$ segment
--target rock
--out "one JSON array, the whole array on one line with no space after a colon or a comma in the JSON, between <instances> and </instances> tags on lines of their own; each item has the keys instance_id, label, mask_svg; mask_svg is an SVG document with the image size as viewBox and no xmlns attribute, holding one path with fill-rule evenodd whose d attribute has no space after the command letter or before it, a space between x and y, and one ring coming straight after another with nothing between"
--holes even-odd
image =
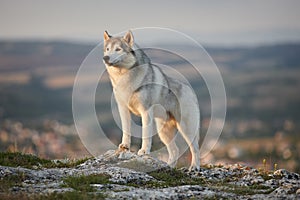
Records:
<instances>
[{"instance_id":1,"label":"rock","mask_svg":"<svg viewBox=\"0 0 300 200\"><path fill-rule=\"evenodd\" d=\"M278 169L280 170L276 170L274 173L275 176L278 176L283 177L287 179L299 180L300 178L299 174L287 171L288 170L282 169Z\"/></svg>"},{"instance_id":2,"label":"rock","mask_svg":"<svg viewBox=\"0 0 300 200\"><path fill-rule=\"evenodd\" d=\"M254 176L250 174L248 174L242 177L242 181L244 181L250 184L250 185L259 184L264 182L264 180L260 175L258 176Z\"/></svg>"},{"instance_id":3,"label":"rock","mask_svg":"<svg viewBox=\"0 0 300 200\"><path fill-rule=\"evenodd\" d=\"M61 193L75 191L75 189L65 185L64 179L69 176L84 176L96 174L104 174L109 176L109 183L93 183L89 185L95 189L95 193L103 193L109 199L188 199L192 198L199 199L207 198L216 199L292 199L299 198L300 194L300 185L299 174L293 173L283 169L277 170L266 178L266 174L262 174L256 169L238 164L221 166L208 165L201 168L199 172L195 171L189 172L187 168L183 168L173 171L166 163L159 160L148 155L143 156L139 156L132 152L128 151L120 151L110 150L104 154L89 160L73 168L61 168L41 169L41 167L31 169L0 166L0 179L3 180L12 176L20 176L20 183L16 184L9 188L8 192L12 194L24 193L29 195L34 194L42 194ZM170 174L175 173L173 178Z\"/></svg>"},{"instance_id":4,"label":"rock","mask_svg":"<svg viewBox=\"0 0 300 200\"><path fill-rule=\"evenodd\" d=\"M119 153L118 159L126 160L136 157L136 155L129 151L123 151Z\"/></svg>"},{"instance_id":5,"label":"rock","mask_svg":"<svg viewBox=\"0 0 300 200\"><path fill-rule=\"evenodd\" d=\"M154 178L143 172L139 172L131 170L131 169L116 167L110 167L108 168L103 170L103 173L109 174L111 176L110 181L114 182L115 183L125 184L130 183L134 183L139 184L147 182L154 179Z\"/></svg>"},{"instance_id":6,"label":"rock","mask_svg":"<svg viewBox=\"0 0 300 200\"><path fill-rule=\"evenodd\" d=\"M287 186L280 187L275 189L271 194L275 196L284 196L290 194L292 194L296 192L294 187L291 185L285 185Z\"/></svg>"}]
</instances>

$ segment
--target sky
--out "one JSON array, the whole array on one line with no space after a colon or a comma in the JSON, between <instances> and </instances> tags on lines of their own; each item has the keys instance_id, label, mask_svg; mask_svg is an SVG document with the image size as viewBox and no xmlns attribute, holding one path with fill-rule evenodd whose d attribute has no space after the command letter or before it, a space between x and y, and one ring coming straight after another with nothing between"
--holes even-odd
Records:
<instances>
[{"instance_id":1,"label":"sky","mask_svg":"<svg viewBox=\"0 0 300 200\"><path fill-rule=\"evenodd\" d=\"M111 0L107 1L91 0L87 1L79 0L28 0L24 1L10 0L0 0L0 39L37 40L66 40L87 42L97 41L102 39L103 31L106 30L113 34L121 32L128 29L146 27L157 27L170 28L187 34L203 44L216 45L257 45L267 43L300 42L300 1L296 0L254 0L250 1L230 0L202 1L198 0L190 1L181 1L177 0L169 1L163 1L155 0L142 2L137 0L127 1L117 1ZM160 38L151 38L152 42Z\"/></svg>"}]
</instances>

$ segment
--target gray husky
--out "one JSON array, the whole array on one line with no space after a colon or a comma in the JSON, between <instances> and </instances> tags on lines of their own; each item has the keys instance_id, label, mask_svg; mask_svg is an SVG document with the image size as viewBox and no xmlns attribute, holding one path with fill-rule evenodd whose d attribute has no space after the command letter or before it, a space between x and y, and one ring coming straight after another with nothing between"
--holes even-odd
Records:
<instances>
[{"instance_id":1,"label":"gray husky","mask_svg":"<svg viewBox=\"0 0 300 200\"><path fill-rule=\"evenodd\" d=\"M169 77L157 66L151 63L149 58L142 49L134 49L134 39L131 31L127 32L124 37L112 37L106 30L104 33L104 52L103 61L106 66L113 88L114 95L116 99L121 120L123 134L122 138L122 142L119 146L119 150L129 150L131 142L131 117L130 112L142 118L142 146L137 155L149 154L151 149L153 126L153 118L156 125L156 130L160 138L167 148L169 154L168 165L175 166L179 155L179 151L175 143L175 132L177 128L189 146L192 156L190 170L200 170L200 157L198 141L199 139L199 123L200 119L197 99L191 88L186 84Z\"/></svg>"}]
</instances>

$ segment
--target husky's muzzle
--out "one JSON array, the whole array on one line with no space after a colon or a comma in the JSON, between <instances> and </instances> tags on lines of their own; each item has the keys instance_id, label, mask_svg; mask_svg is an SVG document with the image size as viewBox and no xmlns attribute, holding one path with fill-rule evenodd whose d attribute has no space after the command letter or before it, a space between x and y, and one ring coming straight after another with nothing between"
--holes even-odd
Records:
<instances>
[{"instance_id":1,"label":"husky's muzzle","mask_svg":"<svg viewBox=\"0 0 300 200\"><path fill-rule=\"evenodd\" d=\"M109 62L110 58L110 57L106 55L106 56L103 57L104 62L108 65L112 65L113 64Z\"/></svg>"},{"instance_id":2,"label":"husky's muzzle","mask_svg":"<svg viewBox=\"0 0 300 200\"><path fill-rule=\"evenodd\" d=\"M106 56L103 57L103 61L104 61L106 65L111 66L113 66L119 63L119 61L118 60L112 61L111 62L111 57L106 55Z\"/></svg>"}]
</instances>

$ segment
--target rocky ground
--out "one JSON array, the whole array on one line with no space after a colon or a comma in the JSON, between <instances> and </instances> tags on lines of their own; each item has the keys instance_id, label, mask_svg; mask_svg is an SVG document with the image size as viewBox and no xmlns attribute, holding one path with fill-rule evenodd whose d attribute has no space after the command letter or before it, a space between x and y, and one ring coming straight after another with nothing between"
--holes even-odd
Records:
<instances>
[{"instance_id":1,"label":"rocky ground","mask_svg":"<svg viewBox=\"0 0 300 200\"><path fill-rule=\"evenodd\" d=\"M101 199L200 199L300 199L300 175L281 169L272 172L264 170L258 170L250 167L238 165L231 165L219 166L209 165L203 166L199 172L189 172L186 168L176 169L172 169L165 163L149 156L140 157L133 153L129 152L117 152L112 150L96 158L89 159L84 162L73 167L54 167L46 168L41 165L36 165L28 167L16 167L0 166L0 199Z\"/></svg>"}]
</instances>

